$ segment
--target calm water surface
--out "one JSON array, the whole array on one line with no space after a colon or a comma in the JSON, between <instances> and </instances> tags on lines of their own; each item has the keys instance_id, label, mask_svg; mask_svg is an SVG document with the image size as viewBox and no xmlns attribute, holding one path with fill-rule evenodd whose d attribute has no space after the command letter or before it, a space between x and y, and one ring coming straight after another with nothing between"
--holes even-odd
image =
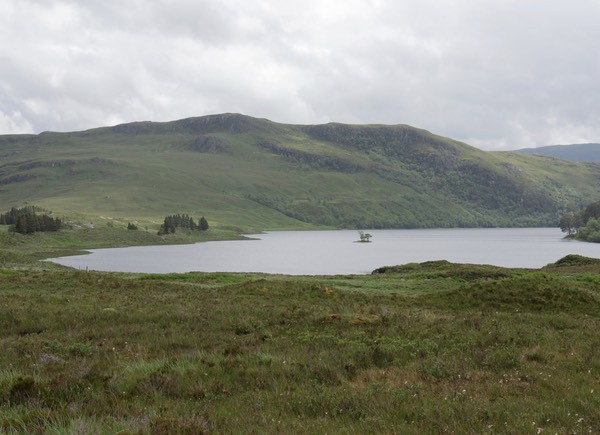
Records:
<instances>
[{"instance_id":1,"label":"calm water surface","mask_svg":"<svg viewBox=\"0 0 600 435\"><path fill-rule=\"evenodd\" d=\"M285 231L251 235L259 240L207 242L189 245L153 246L90 250L91 254L49 260L60 264L80 269L107 271L160 273L200 271L205 272L261 272L277 274L310 275L366 274L381 266L445 259L452 262L498 265L508 267L524 267L539 268L568 254L578 254L600 259L600 244L595 244L563 239L563 234L558 228L533 228L505 229L370 230L372 243L354 243L359 237L358 231Z\"/></svg>"}]
</instances>

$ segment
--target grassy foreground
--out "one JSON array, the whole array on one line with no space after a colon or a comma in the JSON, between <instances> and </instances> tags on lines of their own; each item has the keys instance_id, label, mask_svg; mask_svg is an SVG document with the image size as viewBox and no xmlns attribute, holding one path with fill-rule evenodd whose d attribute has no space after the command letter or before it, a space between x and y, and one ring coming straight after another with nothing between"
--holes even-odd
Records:
<instances>
[{"instance_id":1,"label":"grassy foreground","mask_svg":"<svg viewBox=\"0 0 600 435\"><path fill-rule=\"evenodd\" d=\"M434 262L383 269L371 276L302 277L247 274L134 275L72 271L2 271L0 279L0 433L318 433L599 433L600 421L600 263L571 256L542 270L507 269Z\"/></svg>"}]
</instances>

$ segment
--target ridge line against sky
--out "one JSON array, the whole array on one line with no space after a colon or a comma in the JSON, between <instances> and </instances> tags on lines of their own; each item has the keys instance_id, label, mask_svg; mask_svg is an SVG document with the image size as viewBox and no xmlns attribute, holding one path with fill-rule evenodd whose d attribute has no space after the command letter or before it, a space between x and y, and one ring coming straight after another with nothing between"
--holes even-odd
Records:
<instances>
[{"instance_id":1,"label":"ridge line against sky","mask_svg":"<svg viewBox=\"0 0 600 435\"><path fill-rule=\"evenodd\" d=\"M0 134L74 131L135 121L166 121L231 111L283 123L310 124L337 122L360 124L408 124L488 150L514 149L555 144L600 142L600 0L420 0L306 0L302 2L287 0L157 0L146 2L139 0L2 0L0 10Z\"/></svg>"}]
</instances>

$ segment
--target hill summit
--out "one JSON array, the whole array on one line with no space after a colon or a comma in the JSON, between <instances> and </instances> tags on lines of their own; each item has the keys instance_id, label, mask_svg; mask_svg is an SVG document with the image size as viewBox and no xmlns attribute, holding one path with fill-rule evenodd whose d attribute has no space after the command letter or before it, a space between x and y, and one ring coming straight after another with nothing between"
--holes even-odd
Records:
<instances>
[{"instance_id":1,"label":"hill summit","mask_svg":"<svg viewBox=\"0 0 600 435\"><path fill-rule=\"evenodd\" d=\"M28 203L67 213L154 219L173 213L207 216L218 225L260 229L306 228L318 225L344 228L392 228L556 225L560 214L599 199L600 164L585 162L570 162L519 153L485 152L466 144L406 125L353 125L334 123L319 125L292 125L236 114L220 114L165 122L137 122L70 133L45 132L38 135L0 135L0 204L6 209Z\"/></svg>"}]
</instances>

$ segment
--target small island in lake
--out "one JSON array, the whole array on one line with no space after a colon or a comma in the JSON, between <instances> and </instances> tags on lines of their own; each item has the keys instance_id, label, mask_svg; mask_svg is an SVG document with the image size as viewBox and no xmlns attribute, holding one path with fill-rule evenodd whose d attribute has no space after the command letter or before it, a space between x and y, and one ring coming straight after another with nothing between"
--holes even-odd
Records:
<instances>
[{"instance_id":1,"label":"small island in lake","mask_svg":"<svg viewBox=\"0 0 600 435\"><path fill-rule=\"evenodd\" d=\"M360 239L356 242L365 243L369 243L371 242L370 238L371 240L372 235L363 231L359 231Z\"/></svg>"}]
</instances>

